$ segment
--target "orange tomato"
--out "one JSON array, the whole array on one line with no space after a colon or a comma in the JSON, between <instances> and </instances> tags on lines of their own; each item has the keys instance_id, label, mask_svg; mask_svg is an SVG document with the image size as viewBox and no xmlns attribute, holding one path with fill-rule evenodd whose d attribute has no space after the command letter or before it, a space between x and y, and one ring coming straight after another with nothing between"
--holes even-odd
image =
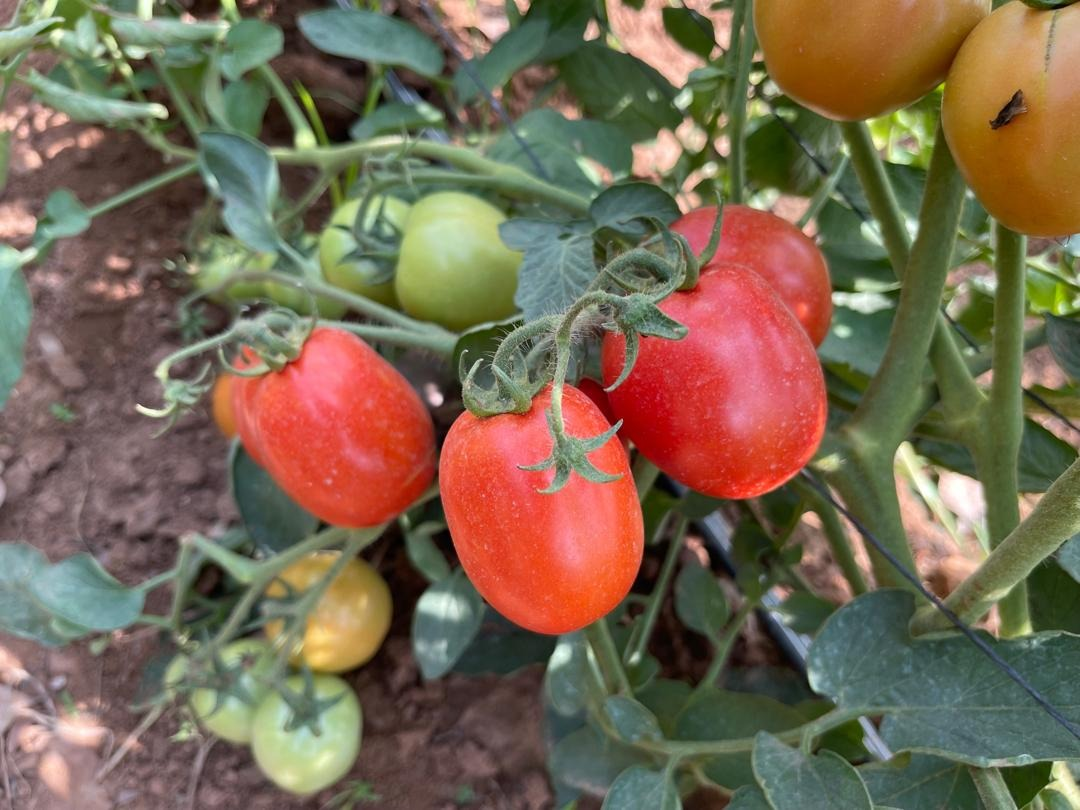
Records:
<instances>
[{"instance_id":1,"label":"orange tomato","mask_svg":"<svg viewBox=\"0 0 1080 810\"><path fill-rule=\"evenodd\" d=\"M214 383L211 394L212 416L219 430L227 439L231 439L237 435L237 430L232 397L232 388L235 377L229 374L223 373L218 375Z\"/></svg>"}]
</instances>

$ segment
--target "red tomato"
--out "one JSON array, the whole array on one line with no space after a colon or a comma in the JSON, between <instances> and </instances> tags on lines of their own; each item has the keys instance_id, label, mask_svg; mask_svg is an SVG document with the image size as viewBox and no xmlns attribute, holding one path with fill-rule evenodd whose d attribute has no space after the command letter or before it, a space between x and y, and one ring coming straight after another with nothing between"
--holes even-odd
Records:
<instances>
[{"instance_id":1,"label":"red tomato","mask_svg":"<svg viewBox=\"0 0 1080 810\"><path fill-rule=\"evenodd\" d=\"M230 389L234 426L245 450L257 464L265 468L266 465L249 416L251 412L250 398L258 390L257 386L244 384L247 378L238 377ZM239 370L246 370L258 365L260 361L246 345L231 363Z\"/></svg>"},{"instance_id":2,"label":"red tomato","mask_svg":"<svg viewBox=\"0 0 1080 810\"><path fill-rule=\"evenodd\" d=\"M236 422L233 407L232 391L234 376L226 373L222 373L215 379L211 392L211 409L213 418L219 430L226 439L232 439L236 434Z\"/></svg>"},{"instance_id":3,"label":"red tomato","mask_svg":"<svg viewBox=\"0 0 1080 810\"><path fill-rule=\"evenodd\" d=\"M744 265L763 277L802 324L815 346L820 345L827 335L832 315L831 283L825 258L813 240L791 223L771 213L739 205L724 206L720 242L714 257L703 270L708 271L721 265L735 263ZM696 255L700 255L708 244L717 214L717 207L711 206L691 211L671 225L671 230L684 236Z\"/></svg>"},{"instance_id":4,"label":"red tomato","mask_svg":"<svg viewBox=\"0 0 1080 810\"><path fill-rule=\"evenodd\" d=\"M671 295L659 308L689 328L689 334L682 342L643 337L638 358L628 379L608 395L616 415L624 421L622 431L660 469L695 490L719 498L749 498L768 492L794 476L810 460L824 433L827 405L823 374L812 345L797 321L759 276L738 265L726 265L703 274L697 288ZM611 332L603 340L602 361L604 377L609 385L620 375L625 355L625 337Z\"/></svg>"},{"instance_id":5,"label":"red tomato","mask_svg":"<svg viewBox=\"0 0 1080 810\"><path fill-rule=\"evenodd\" d=\"M239 432L244 446L298 504L328 523L346 527L373 526L402 513L430 485L435 469L434 427L426 407L405 378L358 337L339 329L317 328L305 344L299 357L280 371L253 378L238 378L235 386Z\"/></svg>"},{"instance_id":6,"label":"red tomato","mask_svg":"<svg viewBox=\"0 0 1080 810\"><path fill-rule=\"evenodd\" d=\"M440 461L440 487L447 523L462 566L481 595L500 613L526 629L551 635L575 631L609 613L626 596L637 574L643 554L643 519L627 455L615 437L590 454L590 461L603 472L622 476L618 481L604 484L588 482L574 472L565 487L553 494L540 494L553 480L554 470L526 471L519 468L548 458L553 445L544 413L550 403L550 386L535 398L527 414L505 414L481 420L466 411L455 422L446 438ZM611 427L597 407L579 389L564 387L563 412L568 434L588 438L602 433Z\"/></svg>"}]
</instances>

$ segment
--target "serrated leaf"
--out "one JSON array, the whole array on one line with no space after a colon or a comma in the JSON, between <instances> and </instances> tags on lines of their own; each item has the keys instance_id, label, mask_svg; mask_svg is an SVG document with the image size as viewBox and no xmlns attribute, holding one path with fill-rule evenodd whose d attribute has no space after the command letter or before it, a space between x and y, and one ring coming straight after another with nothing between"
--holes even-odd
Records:
<instances>
[{"instance_id":1,"label":"serrated leaf","mask_svg":"<svg viewBox=\"0 0 1080 810\"><path fill-rule=\"evenodd\" d=\"M424 522L405 531L406 554L413 565L431 584L446 578L451 574L450 566L432 538L433 534L445 530L445 524L437 522Z\"/></svg>"},{"instance_id":2,"label":"serrated leaf","mask_svg":"<svg viewBox=\"0 0 1080 810\"><path fill-rule=\"evenodd\" d=\"M233 80L239 79L246 72L267 63L282 53L284 46L284 35L280 28L263 20L247 19L237 23L230 28L225 38L224 51L221 57L221 70L226 77Z\"/></svg>"},{"instance_id":3,"label":"serrated leaf","mask_svg":"<svg viewBox=\"0 0 1080 810\"><path fill-rule=\"evenodd\" d=\"M1074 380L1080 380L1080 321L1073 318L1065 318L1046 314L1046 331L1047 343L1055 359L1061 368Z\"/></svg>"},{"instance_id":4,"label":"serrated leaf","mask_svg":"<svg viewBox=\"0 0 1080 810\"><path fill-rule=\"evenodd\" d=\"M620 774L611 786L603 802L602 810L681 810L682 804L678 792L670 774L640 766L632 766Z\"/></svg>"},{"instance_id":5,"label":"serrated leaf","mask_svg":"<svg viewBox=\"0 0 1080 810\"><path fill-rule=\"evenodd\" d=\"M518 285L514 300L527 321L565 310L584 292L594 279L597 273L593 257L593 241L590 227L582 223L561 223L543 220L511 219L499 225L500 237L507 246L525 253L518 272Z\"/></svg>"},{"instance_id":6,"label":"serrated leaf","mask_svg":"<svg viewBox=\"0 0 1080 810\"><path fill-rule=\"evenodd\" d=\"M678 44L690 52L707 60L716 45L714 27L710 19L695 10L684 7L665 7L662 11L662 19L665 30Z\"/></svg>"},{"instance_id":7,"label":"serrated leaf","mask_svg":"<svg viewBox=\"0 0 1080 810\"><path fill-rule=\"evenodd\" d=\"M69 640L74 636L61 634L53 625L54 615L35 599L30 589L30 583L49 566L48 560L37 549L22 543L0 542L0 631L49 645L59 645Z\"/></svg>"},{"instance_id":8,"label":"serrated leaf","mask_svg":"<svg viewBox=\"0 0 1080 810\"><path fill-rule=\"evenodd\" d=\"M479 631L485 609L483 601L462 570L458 569L449 577L433 584L423 593L417 603L412 626L412 645L414 654L424 679L438 678L450 671Z\"/></svg>"},{"instance_id":9,"label":"serrated leaf","mask_svg":"<svg viewBox=\"0 0 1080 810\"><path fill-rule=\"evenodd\" d=\"M545 45L550 24L542 18L534 18L510 29L493 44L489 52L480 57L469 61L459 67L454 77L454 87L461 104L468 104L479 95L500 88L509 81L512 76L538 58ZM477 87L477 79L482 86Z\"/></svg>"},{"instance_id":10,"label":"serrated leaf","mask_svg":"<svg viewBox=\"0 0 1080 810\"><path fill-rule=\"evenodd\" d=\"M441 74L444 60L441 49L416 28L403 20L378 13L356 9L331 9L299 15L298 22L301 32L318 49L333 55L394 66L406 67L425 76L432 77Z\"/></svg>"},{"instance_id":11,"label":"serrated leaf","mask_svg":"<svg viewBox=\"0 0 1080 810\"><path fill-rule=\"evenodd\" d=\"M146 48L163 47L212 41L221 37L229 30L229 24L223 21L200 21L190 22L167 18L157 18L146 20L132 17L112 18L111 31L121 43Z\"/></svg>"},{"instance_id":12,"label":"serrated leaf","mask_svg":"<svg viewBox=\"0 0 1080 810\"><path fill-rule=\"evenodd\" d=\"M63 17L51 17L34 21L25 25L0 31L0 60L5 59L22 51L32 45L37 35L57 22L63 22Z\"/></svg>"},{"instance_id":13,"label":"serrated leaf","mask_svg":"<svg viewBox=\"0 0 1080 810\"><path fill-rule=\"evenodd\" d=\"M656 718L650 710L635 699L619 695L614 695L605 700L604 711L613 728L620 738L629 743L633 743L643 740L659 740L663 736Z\"/></svg>"},{"instance_id":14,"label":"serrated leaf","mask_svg":"<svg viewBox=\"0 0 1080 810\"><path fill-rule=\"evenodd\" d=\"M303 509L284 493L269 474L253 460L237 441L230 455L230 483L233 497L245 528L260 549L273 553L281 552L314 533L319 524L318 518Z\"/></svg>"},{"instance_id":15,"label":"serrated leaf","mask_svg":"<svg viewBox=\"0 0 1080 810\"><path fill-rule=\"evenodd\" d=\"M704 635L713 640L719 636L728 620L729 610L725 596L717 580L710 571L698 564L688 564L683 567L676 580L674 593L676 614L681 622L688 628Z\"/></svg>"},{"instance_id":16,"label":"serrated leaf","mask_svg":"<svg viewBox=\"0 0 1080 810\"><path fill-rule=\"evenodd\" d=\"M913 640L907 628L915 607L912 593L881 589L858 598L838 611L825 625L812 646L808 658L808 674L812 689L833 699L841 710L859 714L884 715L880 733L891 750L936 754L983 768L1080 757L1080 741L1056 723L1029 695L963 636ZM1080 718L1080 682L1070 675L1080 667L1080 637L1061 633L1041 633L1025 638L1006 641L987 640L997 653L1075 724Z\"/></svg>"},{"instance_id":17,"label":"serrated leaf","mask_svg":"<svg viewBox=\"0 0 1080 810\"><path fill-rule=\"evenodd\" d=\"M220 132L203 132L199 140L200 160L210 188L224 203L224 220L231 233L253 249L271 253L278 249L280 240L272 215L279 191L279 178L277 164L264 145L247 137L236 134Z\"/></svg>"},{"instance_id":18,"label":"serrated leaf","mask_svg":"<svg viewBox=\"0 0 1080 810\"><path fill-rule=\"evenodd\" d=\"M127 627L137 620L141 612L144 598L140 590L125 587L106 572L94 558L82 552L39 571L29 580L29 589L38 603L55 616L73 625L99 631L109 631Z\"/></svg>"},{"instance_id":19,"label":"serrated leaf","mask_svg":"<svg viewBox=\"0 0 1080 810\"><path fill-rule=\"evenodd\" d=\"M21 253L8 245L0 245L0 410L5 405L23 370L25 345L31 323L32 303L29 289L22 271Z\"/></svg>"},{"instance_id":20,"label":"serrated leaf","mask_svg":"<svg viewBox=\"0 0 1080 810\"><path fill-rule=\"evenodd\" d=\"M135 102L95 95L78 91L46 78L32 69L22 77L44 104L68 115L72 120L80 122L115 124L127 121L149 118L167 119L169 115L167 108L157 103Z\"/></svg>"},{"instance_id":21,"label":"serrated leaf","mask_svg":"<svg viewBox=\"0 0 1080 810\"><path fill-rule=\"evenodd\" d=\"M445 117L441 110L424 101L419 101L415 104L393 103L381 105L363 118L354 123L348 133L353 140L364 140L383 134L400 134L430 127L442 127L445 123Z\"/></svg>"},{"instance_id":22,"label":"serrated leaf","mask_svg":"<svg viewBox=\"0 0 1080 810\"><path fill-rule=\"evenodd\" d=\"M611 186L600 193L590 204L590 216L598 227L606 227L617 228L640 218L655 218L668 225L680 217L681 213L677 203L673 197L662 189L652 184L641 182L629 182Z\"/></svg>"},{"instance_id":23,"label":"serrated leaf","mask_svg":"<svg viewBox=\"0 0 1080 810\"><path fill-rule=\"evenodd\" d=\"M811 757L781 742L765 731L756 736L752 757L754 773L770 805L776 810L805 810L809 808L829 808L833 810L874 810L869 793L855 768L833 752L825 751Z\"/></svg>"}]
</instances>

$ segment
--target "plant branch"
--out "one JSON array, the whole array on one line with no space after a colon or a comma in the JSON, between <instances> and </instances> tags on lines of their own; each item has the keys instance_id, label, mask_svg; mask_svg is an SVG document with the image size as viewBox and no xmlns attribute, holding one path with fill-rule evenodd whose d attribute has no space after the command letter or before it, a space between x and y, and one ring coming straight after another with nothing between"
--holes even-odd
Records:
<instances>
[{"instance_id":1,"label":"plant branch","mask_svg":"<svg viewBox=\"0 0 1080 810\"><path fill-rule=\"evenodd\" d=\"M601 618L586 627L584 632L602 673L606 687L612 694L632 695L632 690L627 676L605 618Z\"/></svg>"},{"instance_id":2,"label":"plant branch","mask_svg":"<svg viewBox=\"0 0 1080 810\"><path fill-rule=\"evenodd\" d=\"M734 54L735 66L728 108L728 123L727 132L730 145L729 168L729 198L733 204L741 204L746 183L746 167L745 154L747 107L748 103L747 95L756 42L750 0L736 0L732 24L732 37L736 39L728 55Z\"/></svg>"},{"instance_id":3,"label":"plant branch","mask_svg":"<svg viewBox=\"0 0 1080 810\"><path fill-rule=\"evenodd\" d=\"M657 620L678 560L679 554L683 547L689 523L688 518L682 518L673 533L659 574L648 599L647 605L634 634L624 651L622 659L628 666L635 666L643 657ZM660 532L665 531L667 520L661 522Z\"/></svg>"},{"instance_id":4,"label":"plant branch","mask_svg":"<svg viewBox=\"0 0 1080 810\"><path fill-rule=\"evenodd\" d=\"M823 531L833 557L856 597L868 591L865 578L855 559L851 542L835 508L810 487L806 485L797 477L792 483L796 490L821 520Z\"/></svg>"}]
</instances>

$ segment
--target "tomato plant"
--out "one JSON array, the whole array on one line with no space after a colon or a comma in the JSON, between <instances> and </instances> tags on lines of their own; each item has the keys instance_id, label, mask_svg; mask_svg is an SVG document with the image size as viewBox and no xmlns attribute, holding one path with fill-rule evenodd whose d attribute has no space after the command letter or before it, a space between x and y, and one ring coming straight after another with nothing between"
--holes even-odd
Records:
<instances>
[{"instance_id":1,"label":"tomato plant","mask_svg":"<svg viewBox=\"0 0 1080 810\"><path fill-rule=\"evenodd\" d=\"M308 615L301 640L293 658L316 672L340 673L353 669L367 662L375 655L389 631L392 615L392 600L389 587L377 570L363 560L353 559L347 561L318 599ZM336 551L310 555L281 571L266 592L267 597L279 599L292 595L300 596L320 583L334 565L340 555ZM266 623L266 633L271 642L282 634L284 623L281 619Z\"/></svg>"},{"instance_id":2,"label":"tomato plant","mask_svg":"<svg viewBox=\"0 0 1080 810\"><path fill-rule=\"evenodd\" d=\"M231 643L222 649L219 662L208 662L206 670L200 674L211 684L193 690L188 699L193 712L206 729L221 738L236 743L249 743L253 737L253 725L256 709L268 689L263 679L270 669L269 647L264 642L253 639L243 639ZM167 684L176 682L184 659L166 677Z\"/></svg>"},{"instance_id":3,"label":"tomato plant","mask_svg":"<svg viewBox=\"0 0 1080 810\"><path fill-rule=\"evenodd\" d=\"M324 276L330 283L388 306L397 306L397 300L393 280L375 281L380 275L379 263L375 260L354 255L363 252L353 233L364 200L359 198L348 201L335 210L328 224L319 236L319 258ZM369 200L361 230L386 240L396 238L403 229L411 207L396 197L378 196Z\"/></svg>"},{"instance_id":4,"label":"tomato plant","mask_svg":"<svg viewBox=\"0 0 1080 810\"><path fill-rule=\"evenodd\" d=\"M801 323L815 346L820 345L827 335L832 314L831 285L826 260L812 240L795 226L776 215L744 206L731 205L724 207L720 242L711 260L702 270L706 272L712 268L732 263L744 265L763 277ZM702 253L708 244L717 215L716 207L704 207L689 212L671 225L672 230L686 237L690 248L697 254Z\"/></svg>"},{"instance_id":5,"label":"tomato plant","mask_svg":"<svg viewBox=\"0 0 1080 810\"><path fill-rule=\"evenodd\" d=\"M311 699L328 704L313 718L298 717L295 708L278 692L268 694L254 713L252 751L256 764L267 778L288 792L300 795L309 795L337 782L349 771L359 755L362 732L362 711L355 694L345 681L331 675L317 675L312 678ZM285 681L284 688L297 695L305 695L305 680L298 675Z\"/></svg>"},{"instance_id":6,"label":"tomato plant","mask_svg":"<svg viewBox=\"0 0 1080 810\"><path fill-rule=\"evenodd\" d=\"M553 449L544 414L552 394L540 393L526 414L505 414L481 421L466 412L457 419L444 444L440 461L440 489L450 533L463 566L480 593L503 615L526 629L553 635L577 630L609 612L625 597L637 574L643 547L643 523L625 449L613 438L591 454L590 461L606 474L620 476L616 482L599 484L576 478L552 496L539 492L552 483L552 473L519 469L519 465L542 461ZM601 433L610 427L600 410L581 391L568 386L563 392L567 431L581 435Z\"/></svg>"},{"instance_id":7,"label":"tomato plant","mask_svg":"<svg viewBox=\"0 0 1080 810\"><path fill-rule=\"evenodd\" d=\"M372 526L397 516L425 490L433 478L435 462L434 429L424 404L406 380L362 340L342 330L319 328L310 336L298 358L284 368L261 377L238 379L233 400L238 414L237 425L243 445L266 468L286 493L315 515L332 524L342 526ZM362 399L352 395L358 385L366 393Z\"/></svg>"}]
</instances>

